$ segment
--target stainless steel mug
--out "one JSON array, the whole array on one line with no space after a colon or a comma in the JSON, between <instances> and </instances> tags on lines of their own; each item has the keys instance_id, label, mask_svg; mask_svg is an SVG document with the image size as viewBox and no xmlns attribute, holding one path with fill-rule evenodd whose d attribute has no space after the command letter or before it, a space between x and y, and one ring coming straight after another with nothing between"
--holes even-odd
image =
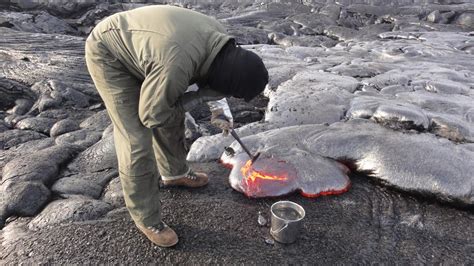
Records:
<instances>
[{"instance_id":1,"label":"stainless steel mug","mask_svg":"<svg viewBox=\"0 0 474 266\"><path fill-rule=\"evenodd\" d=\"M275 240L281 243L291 243L295 242L299 235L302 225L302 220L305 216L305 212L304 208L296 203L289 201L278 201L271 206L271 224L270 233Z\"/></svg>"}]
</instances>

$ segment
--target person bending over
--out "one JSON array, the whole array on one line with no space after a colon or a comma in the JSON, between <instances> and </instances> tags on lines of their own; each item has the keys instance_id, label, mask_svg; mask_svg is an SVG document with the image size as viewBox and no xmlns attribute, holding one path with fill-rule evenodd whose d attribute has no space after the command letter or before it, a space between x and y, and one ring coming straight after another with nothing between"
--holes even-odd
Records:
<instances>
[{"instance_id":1,"label":"person bending over","mask_svg":"<svg viewBox=\"0 0 474 266\"><path fill-rule=\"evenodd\" d=\"M87 38L85 52L87 68L103 101L114 126L114 139L118 163L118 169L127 208L137 227L155 244L162 247L171 247L179 241L176 233L162 221L159 194L159 176L164 186L200 187L208 184L208 176L204 173L193 172L186 161L184 117L186 112L204 102L208 102L212 113L211 122L226 132L232 128L232 117L225 98L231 96L249 101L261 93L268 82L268 72L259 56L236 45L235 40L227 34L223 26L214 19L194 11L177 7L160 5L143 7L115 14L101 21ZM187 91L190 84L197 84L199 89L195 91Z\"/></svg>"}]
</instances>

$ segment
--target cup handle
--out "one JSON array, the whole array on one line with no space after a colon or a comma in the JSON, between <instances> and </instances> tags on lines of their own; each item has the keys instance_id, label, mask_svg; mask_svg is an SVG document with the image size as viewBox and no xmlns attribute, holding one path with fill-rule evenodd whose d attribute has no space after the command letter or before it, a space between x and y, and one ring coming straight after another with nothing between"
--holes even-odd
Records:
<instances>
[{"instance_id":1,"label":"cup handle","mask_svg":"<svg viewBox=\"0 0 474 266\"><path fill-rule=\"evenodd\" d=\"M288 223L285 223L285 225L279 229L274 231L272 228L270 229L272 234L277 234L279 233L288 227Z\"/></svg>"}]
</instances>

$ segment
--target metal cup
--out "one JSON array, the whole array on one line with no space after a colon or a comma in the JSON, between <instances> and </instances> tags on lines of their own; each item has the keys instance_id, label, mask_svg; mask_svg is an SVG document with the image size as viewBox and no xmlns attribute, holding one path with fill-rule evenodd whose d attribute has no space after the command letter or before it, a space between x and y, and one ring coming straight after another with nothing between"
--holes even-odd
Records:
<instances>
[{"instance_id":1,"label":"metal cup","mask_svg":"<svg viewBox=\"0 0 474 266\"><path fill-rule=\"evenodd\" d=\"M278 201L271 206L271 224L270 233L275 240L281 243L291 243L295 242L299 235L302 225L302 220L305 216L305 211L303 207L293 202L289 201Z\"/></svg>"}]
</instances>

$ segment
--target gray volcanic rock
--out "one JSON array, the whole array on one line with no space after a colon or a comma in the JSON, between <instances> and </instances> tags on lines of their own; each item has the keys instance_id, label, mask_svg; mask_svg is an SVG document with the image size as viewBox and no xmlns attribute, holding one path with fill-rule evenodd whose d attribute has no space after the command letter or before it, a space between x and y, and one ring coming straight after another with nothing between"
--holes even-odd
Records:
<instances>
[{"instance_id":1,"label":"gray volcanic rock","mask_svg":"<svg viewBox=\"0 0 474 266\"><path fill-rule=\"evenodd\" d=\"M474 114L472 114L474 108L474 104L471 97L466 96L462 95L449 95L449 97L445 94L440 94L427 92L422 90L411 92L403 92L396 95L398 99L407 101L420 107L425 110L429 110L430 112L443 113L455 115L464 120L468 122L472 122L474 118Z\"/></svg>"},{"instance_id":2,"label":"gray volcanic rock","mask_svg":"<svg viewBox=\"0 0 474 266\"><path fill-rule=\"evenodd\" d=\"M72 197L72 198L57 200L52 202L38 215L29 223L28 227L33 230L36 230L46 226L62 223L71 222L90 220L99 218L112 209L111 205L102 201L80 197Z\"/></svg>"},{"instance_id":3,"label":"gray volcanic rock","mask_svg":"<svg viewBox=\"0 0 474 266\"><path fill-rule=\"evenodd\" d=\"M62 135L57 137L55 141L58 145L65 144L72 144L76 145L82 150L84 150L96 143L101 139L102 135L102 133L101 133L87 129L82 129L75 131L66 133Z\"/></svg>"},{"instance_id":4,"label":"gray volcanic rock","mask_svg":"<svg viewBox=\"0 0 474 266\"><path fill-rule=\"evenodd\" d=\"M361 78L368 78L373 77L385 71L384 67L380 64L376 64L372 63L372 64L360 61L356 59L351 61L342 63L336 66L326 69L332 73L344 76L348 76L360 79ZM360 90L363 90L365 86ZM372 85L367 85L370 86Z\"/></svg>"},{"instance_id":5,"label":"gray volcanic rock","mask_svg":"<svg viewBox=\"0 0 474 266\"><path fill-rule=\"evenodd\" d=\"M346 14L347 13L358 14L356 13L362 14L366 16L375 16L380 17L387 14L397 14L400 12L397 7L398 6L391 6L387 9L386 7L382 5L382 6L370 4L359 4L355 3L357 4L351 4L347 6L344 9Z\"/></svg>"},{"instance_id":6,"label":"gray volcanic rock","mask_svg":"<svg viewBox=\"0 0 474 266\"><path fill-rule=\"evenodd\" d=\"M339 26L335 25L327 27L324 30L324 34L328 36L336 39L340 41L347 41L355 38L360 35L359 34L358 30Z\"/></svg>"},{"instance_id":7,"label":"gray volcanic rock","mask_svg":"<svg viewBox=\"0 0 474 266\"><path fill-rule=\"evenodd\" d=\"M339 5L333 4L329 4L320 8L318 12L320 14L328 16L331 19L335 20L339 19L341 10L341 6Z\"/></svg>"},{"instance_id":8,"label":"gray volcanic rock","mask_svg":"<svg viewBox=\"0 0 474 266\"><path fill-rule=\"evenodd\" d=\"M107 112L107 110L102 110L91 116L80 123L80 127L101 132L105 130L111 123L111 121Z\"/></svg>"},{"instance_id":9,"label":"gray volcanic rock","mask_svg":"<svg viewBox=\"0 0 474 266\"><path fill-rule=\"evenodd\" d=\"M91 6L97 3L97 1L88 0L72 1L67 1L67 2L55 0L47 0L43 1L33 0L14 0L9 2L13 5L18 6L19 8L27 10L32 9L47 9L57 14L63 14L63 15L72 13Z\"/></svg>"},{"instance_id":10,"label":"gray volcanic rock","mask_svg":"<svg viewBox=\"0 0 474 266\"><path fill-rule=\"evenodd\" d=\"M87 171L75 173L70 172L66 172L65 175L68 178L74 178L84 180L89 183L102 187L106 186L111 179L118 175L118 173L117 169L112 168L114 169L107 169L99 171L93 172L89 172Z\"/></svg>"},{"instance_id":11,"label":"gray volcanic rock","mask_svg":"<svg viewBox=\"0 0 474 266\"><path fill-rule=\"evenodd\" d=\"M50 130L57 120L48 118L34 117L29 117L31 118L27 118L23 119L17 123L16 123L15 127L22 130L31 130L48 135L49 135L50 131Z\"/></svg>"},{"instance_id":12,"label":"gray volcanic rock","mask_svg":"<svg viewBox=\"0 0 474 266\"><path fill-rule=\"evenodd\" d=\"M414 91L414 88L410 86L400 85L390 85L380 89L380 93L383 94L388 94L394 96L398 93L403 92L409 92Z\"/></svg>"},{"instance_id":13,"label":"gray volcanic rock","mask_svg":"<svg viewBox=\"0 0 474 266\"><path fill-rule=\"evenodd\" d=\"M432 12L427 16L427 21L434 23L437 23L441 21L442 17L441 16L441 12L440 14L439 10L436 10Z\"/></svg>"},{"instance_id":14,"label":"gray volcanic rock","mask_svg":"<svg viewBox=\"0 0 474 266\"><path fill-rule=\"evenodd\" d=\"M265 117L265 121L271 123L276 123L289 126L292 125L316 123L332 123L340 120L344 117L344 113L353 95L351 94L357 87L360 83L355 79L350 77L340 76L318 71L307 70L299 73L294 76L292 80L286 82L280 86L270 99Z\"/></svg>"},{"instance_id":15,"label":"gray volcanic rock","mask_svg":"<svg viewBox=\"0 0 474 266\"><path fill-rule=\"evenodd\" d=\"M102 187L88 181L80 178L75 178L65 177L60 179L52 186L51 191L63 197L68 197L71 195L82 195L91 197L96 199L100 197L102 191Z\"/></svg>"},{"instance_id":16,"label":"gray volcanic rock","mask_svg":"<svg viewBox=\"0 0 474 266\"><path fill-rule=\"evenodd\" d=\"M0 121L0 133L1 133L9 129L7 125L2 121Z\"/></svg>"},{"instance_id":17,"label":"gray volcanic rock","mask_svg":"<svg viewBox=\"0 0 474 266\"><path fill-rule=\"evenodd\" d=\"M9 115L4 118L4 122L6 123L8 127L14 128L17 123L22 120L26 118L29 118L33 116L31 115L21 115L11 114L13 115Z\"/></svg>"},{"instance_id":18,"label":"gray volcanic rock","mask_svg":"<svg viewBox=\"0 0 474 266\"><path fill-rule=\"evenodd\" d=\"M108 169L106 170L89 173L87 171L84 173L70 173L66 172L64 177L55 182L51 189L55 193L59 195L64 198L69 198L78 195L98 199L100 196L105 186L109 183L112 178L116 177L118 173L116 169Z\"/></svg>"},{"instance_id":19,"label":"gray volcanic rock","mask_svg":"<svg viewBox=\"0 0 474 266\"><path fill-rule=\"evenodd\" d=\"M25 99L18 99L16 100L15 101L15 106L11 109L7 111L8 113L18 115L25 115L30 109L33 105L33 103L31 100Z\"/></svg>"},{"instance_id":20,"label":"gray volcanic rock","mask_svg":"<svg viewBox=\"0 0 474 266\"><path fill-rule=\"evenodd\" d=\"M72 34L77 34L77 31L73 28L66 22L44 11L40 11L29 14L14 12L0 12L0 24L5 25L16 30L27 32L42 33Z\"/></svg>"},{"instance_id":21,"label":"gray volcanic rock","mask_svg":"<svg viewBox=\"0 0 474 266\"><path fill-rule=\"evenodd\" d=\"M362 82L365 84L373 86L379 90L385 87L393 85L408 85L410 79L409 78L406 73L402 73L398 70L391 70L384 73L379 74L374 77L366 79Z\"/></svg>"},{"instance_id":22,"label":"gray volcanic rock","mask_svg":"<svg viewBox=\"0 0 474 266\"><path fill-rule=\"evenodd\" d=\"M372 25L368 25L361 27L358 28L357 36L354 37L354 39L361 40L361 41L374 40L378 39L378 34L379 34L392 31L394 27L394 25L390 24L370 24Z\"/></svg>"},{"instance_id":23,"label":"gray volcanic rock","mask_svg":"<svg viewBox=\"0 0 474 266\"><path fill-rule=\"evenodd\" d=\"M449 80L442 81L436 80L432 81L427 81L425 84L424 88L428 91L437 93L454 94L459 94L468 95L470 92L470 86L457 81Z\"/></svg>"},{"instance_id":24,"label":"gray volcanic rock","mask_svg":"<svg viewBox=\"0 0 474 266\"><path fill-rule=\"evenodd\" d=\"M109 136L102 139L98 142L81 153L68 165L68 169L72 172L78 173L81 172L97 172L109 169L117 169L117 160L116 156L114 143L113 136Z\"/></svg>"},{"instance_id":25,"label":"gray volcanic rock","mask_svg":"<svg viewBox=\"0 0 474 266\"><path fill-rule=\"evenodd\" d=\"M300 24L291 21L283 20L279 20L277 21L269 21L271 22L264 21L258 24L257 27L271 32L273 33L277 33L290 36L295 35L301 26Z\"/></svg>"},{"instance_id":26,"label":"gray volcanic rock","mask_svg":"<svg viewBox=\"0 0 474 266\"><path fill-rule=\"evenodd\" d=\"M252 27L256 27L260 21L272 21L284 18L287 16L288 6L283 4L277 3L270 3L267 5L263 6L260 8L255 8L253 5L246 10L232 16L221 19L220 21L226 24L235 25L239 25Z\"/></svg>"},{"instance_id":27,"label":"gray volcanic rock","mask_svg":"<svg viewBox=\"0 0 474 266\"><path fill-rule=\"evenodd\" d=\"M456 24L463 26L471 30L473 30L474 28L474 11L470 10L472 11L465 12L458 16L456 20Z\"/></svg>"},{"instance_id":28,"label":"gray volcanic rock","mask_svg":"<svg viewBox=\"0 0 474 266\"><path fill-rule=\"evenodd\" d=\"M258 121L262 120L264 114L256 110L241 110L243 111L235 112L234 119L234 121L238 123L250 123L254 121Z\"/></svg>"},{"instance_id":29,"label":"gray volcanic rock","mask_svg":"<svg viewBox=\"0 0 474 266\"><path fill-rule=\"evenodd\" d=\"M274 43L286 47L296 46L315 47L334 47L338 42L334 40L325 36L288 36L283 34L275 33L270 33L268 37Z\"/></svg>"},{"instance_id":30,"label":"gray volcanic rock","mask_svg":"<svg viewBox=\"0 0 474 266\"><path fill-rule=\"evenodd\" d=\"M37 14L35 14L34 19L35 27L40 29L44 33L72 34L71 35L77 34L77 31L68 24L63 20L57 18L57 17L53 16L46 12L42 11ZM22 31L26 31L28 30L24 30Z\"/></svg>"},{"instance_id":31,"label":"gray volcanic rock","mask_svg":"<svg viewBox=\"0 0 474 266\"><path fill-rule=\"evenodd\" d=\"M24 154L30 154L38 151L55 145L54 139L50 138L39 138L41 139L32 140L18 145L10 148L11 149L0 151L0 171L2 171L3 167L10 161Z\"/></svg>"},{"instance_id":32,"label":"gray volcanic rock","mask_svg":"<svg viewBox=\"0 0 474 266\"><path fill-rule=\"evenodd\" d=\"M11 215L26 216L36 215L47 202L50 196L50 192L46 186L38 182L11 182L2 185L1 188L2 193L0 196L0 219L1 221L3 216L3 221Z\"/></svg>"},{"instance_id":33,"label":"gray volcanic rock","mask_svg":"<svg viewBox=\"0 0 474 266\"><path fill-rule=\"evenodd\" d=\"M77 130L80 128L78 122L74 120L70 119L64 119L55 123L52 127L50 131L50 136L52 137L56 137L65 133L66 133Z\"/></svg>"},{"instance_id":34,"label":"gray volcanic rock","mask_svg":"<svg viewBox=\"0 0 474 266\"><path fill-rule=\"evenodd\" d=\"M1 189L5 192L1 194L5 200L0 201L0 210L4 210L4 213L0 213L0 217L7 218L12 214L27 215L34 215L46 202L51 192L43 185L49 184L58 177L60 165L73 157L77 151L74 147L61 145L57 146L49 147L30 153L23 154L19 152L20 155L9 161L2 169L2 176Z\"/></svg>"},{"instance_id":35,"label":"gray volcanic rock","mask_svg":"<svg viewBox=\"0 0 474 266\"><path fill-rule=\"evenodd\" d=\"M2 132L0 132L0 149L6 150L17 145L30 141L39 139L44 138L47 136L45 135L34 131L26 130L21 130L15 129L13 130L9 130Z\"/></svg>"},{"instance_id":36,"label":"gray volcanic rock","mask_svg":"<svg viewBox=\"0 0 474 266\"><path fill-rule=\"evenodd\" d=\"M108 14L110 13L109 8L110 10L110 4L106 3L100 3L94 7L94 9L89 10L83 14L80 18L79 18L74 22L78 25L91 26L95 26L96 22L100 20Z\"/></svg>"},{"instance_id":37,"label":"gray volcanic rock","mask_svg":"<svg viewBox=\"0 0 474 266\"><path fill-rule=\"evenodd\" d=\"M96 198L99 197L103 189L112 178L117 175L117 160L113 140L112 129L109 125L110 121L105 109L82 122L81 125L84 129L63 134L56 138L56 142L70 142L79 147L82 152L68 165L65 173L65 177L57 181L53 188L55 192L68 197L75 194ZM104 131L104 125L108 128Z\"/></svg>"},{"instance_id":38,"label":"gray volcanic rock","mask_svg":"<svg viewBox=\"0 0 474 266\"><path fill-rule=\"evenodd\" d=\"M0 75L0 110L6 110L15 106L17 101L21 98L27 97L30 99L32 99L34 95L29 89L29 88L20 83L10 79L4 77ZM16 112L11 112L14 113ZM23 114L18 114L21 115Z\"/></svg>"},{"instance_id":39,"label":"gray volcanic rock","mask_svg":"<svg viewBox=\"0 0 474 266\"><path fill-rule=\"evenodd\" d=\"M268 32L264 31L264 30L252 27L247 27L241 26L237 27L233 26L229 26L227 27L226 28L228 33L235 38L235 39L238 44L244 44L242 45L251 44L265 44L269 43L269 40L267 36Z\"/></svg>"},{"instance_id":40,"label":"gray volcanic rock","mask_svg":"<svg viewBox=\"0 0 474 266\"><path fill-rule=\"evenodd\" d=\"M38 82L50 80L50 82L43 83L46 88L58 89L59 95L65 95L73 104L75 100L70 98L74 93L69 94L68 87L74 89L79 86L79 92L98 98L98 94L94 88L84 62L84 38L63 35L47 34L21 32L6 28L0 27L0 54L9 60L2 61L2 66L0 76L4 75L4 78L16 80L26 84L32 85ZM55 87L51 80L61 79L61 84L65 84L68 86L63 86Z\"/></svg>"},{"instance_id":41,"label":"gray volcanic rock","mask_svg":"<svg viewBox=\"0 0 474 266\"><path fill-rule=\"evenodd\" d=\"M448 139L457 142L463 142L465 141L470 142L474 142L474 123L463 120L457 117L444 114L440 114L432 113L430 115L431 123L431 127L430 131L437 135Z\"/></svg>"},{"instance_id":42,"label":"gray volcanic rock","mask_svg":"<svg viewBox=\"0 0 474 266\"><path fill-rule=\"evenodd\" d=\"M474 201L474 196L472 192L472 177L469 170L474 162L474 153L468 151L449 142L439 140L431 135L427 134L405 134L394 132L374 126L370 122L354 121L346 123L339 123L331 126L329 132L323 132L311 138L318 139L307 147L311 150L315 150L323 156L346 160L354 160L358 171L368 172L372 176L401 189L412 192L430 195L446 201L459 202L472 205ZM346 142L336 145L337 139L342 136Z\"/></svg>"},{"instance_id":43,"label":"gray volcanic rock","mask_svg":"<svg viewBox=\"0 0 474 266\"><path fill-rule=\"evenodd\" d=\"M113 133L114 128L113 124L110 124L102 133L102 138L105 138L114 134Z\"/></svg>"},{"instance_id":44,"label":"gray volcanic rock","mask_svg":"<svg viewBox=\"0 0 474 266\"><path fill-rule=\"evenodd\" d=\"M41 150L51 147L55 145L54 139L52 138L39 138L41 139L32 140L18 145L9 149L8 151L11 152L15 152L19 153L28 154Z\"/></svg>"},{"instance_id":45,"label":"gray volcanic rock","mask_svg":"<svg viewBox=\"0 0 474 266\"><path fill-rule=\"evenodd\" d=\"M253 27L257 26L259 21L264 19L268 16L268 12L264 10L253 10L238 15L229 17L221 20L222 21L227 24L240 25L244 26ZM269 19L271 20L275 20L277 19L273 17Z\"/></svg>"},{"instance_id":46,"label":"gray volcanic rock","mask_svg":"<svg viewBox=\"0 0 474 266\"><path fill-rule=\"evenodd\" d=\"M2 27L6 27L13 28L17 30L22 30L22 29L18 27L20 26L21 28L22 24L26 24L29 23L26 21L32 22L33 15L17 12L0 12L0 25L2 25Z\"/></svg>"},{"instance_id":47,"label":"gray volcanic rock","mask_svg":"<svg viewBox=\"0 0 474 266\"><path fill-rule=\"evenodd\" d=\"M117 177L113 179L112 179L106 187L103 194L102 200L110 204L116 208L125 206L125 203L121 184L120 179L121 178Z\"/></svg>"},{"instance_id":48,"label":"gray volcanic rock","mask_svg":"<svg viewBox=\"0 0 474 266\"><path fill-rule=\"evenodd\" d=\"M47 148L30 154L26 154L16 158L8 162L3 169L2 178L2 182L15 182L34 181L44 183L46 184L52 182L58 175L60 165L71 159L78 151L72 146L61 145Z\"/></svg>"},{"instance_id":49,"label":"gray volcanic rock","mask_svg":"<svg viewBox=\"0 0 474 266\"><path fill-rule=\"evenodd\" d=\"M410 129L427 130L430 124L430 122L426 114L417 106L399 101L389 100L381 98L363 96L354 99L351 101L351 105L346 114L349 118L364 118L368 119L371 118L376 122L394 129L404 129L408 130Z\"/></svg>"},{"instance_id":50,"label":"gray volcanic rock","mask_svg":"<svg viewBox=\"0 0 474 266\"><path fill-rule=\"evenodd\" d=\"M294 65L288 65L290 66L273 67L268 69L269 75L269 82L267 86L265 94L269 94L268 90L275 91L279 85L286 81L290 80L294 75L303 68L302 66Z\"/></svg>"},{"instance_id":51,"label":"gray volcanic rock","mask_svg":"<svg viewBox=\"0 0 474 266\"><path fill-rule=\"evenodd\" d=\"M37 108L40 113L46 109L58 107L59 105L63 106L86 107L90 104L89 103L90 97L79 91L73 88L72 85L63 83L56 80L46 80L35 83L31 88L37 95L38 99L33 108Z\"/></svg>"},{"instance_id":52,"label":"gray volcanic rock","mask_svg":"<svg viewBox=\"0 0 474 266\"><path fill-rule=\"evenodd\" d=\"M74 108L68 109L70 108L65 108L63 109L50 109L43 111L37 115L37 117L54 119L55 120L60 120L68 118L75 119L76 114L77 115L82 118L81 113L83 112L78 112L73 109ZM29 112L32 113L36 113L34 112Z\"/></svg>"},{"instance_id":53,"label":"gray volcanic rock","mask_svg":"<svg viewBox=\"0 0 474 266\"><path fill-rule=\"evenodd\" d=\"M331 19L331 18L323 14L305 13L301 14L300 14L293 16L290 17L289 20L294 22L295 23L302 25L303 27L311 29L314 34L323 34L324 30L329 27L332 26L336 25L336 23L335 19Z\"/></svg>"}]
</instances>

